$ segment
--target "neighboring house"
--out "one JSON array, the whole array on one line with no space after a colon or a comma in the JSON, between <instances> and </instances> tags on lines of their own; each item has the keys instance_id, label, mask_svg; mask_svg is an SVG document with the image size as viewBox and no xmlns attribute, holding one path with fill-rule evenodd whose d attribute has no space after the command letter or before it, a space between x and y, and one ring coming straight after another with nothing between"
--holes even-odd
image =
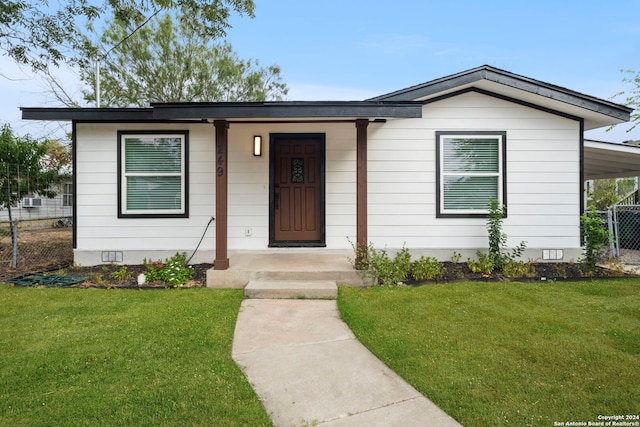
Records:
<instances>
[{"instance_id":1,"label":"neighboring house","mask_svg":"<svg viewBox=\"0 0 640 427\"><path fill-rule=\"evenodd\" d=\"M629 121L631 108L487 66L477 68L364 101L344 102L175 103L128 109L64 108L22 108L23 119L72 121L75 173L74 238L75 262L84 266L114 261L132 264L171 255L177 251L193 252L212 215L216 220L192 262L215 262L215 270L228 269L230 252L247 250L278 251L282 248L301 247L308 251L351 250L350 241L393 250L405 245L416 255L430 255L448 261L455 250L465 258L488 246L486 223L489 199L496 198L508 208L502 227L512 247L524 240L528 246L523 258L570 261L581 257L579 217L583 204L583 183L590 173L585 164L584 131Z\"/></svg>"},{"instance_id":2,"label":"neighboring house","mask_svg":"<svg viewBox=\"0 0 640 427\"><path fill-rule=\"evenodd\" d=\"M51 219L52 223L47 225L53 225L60 220L63 226L71 222L64 219L72 217L73 197L73 186L71 182L67 182L60 185L56 196L52 198L43 197L37 194L26 195L19 200L16 204L11 207L11 216L14 221L45 220ZM0 211L0 222L4 222L9 220L9 216L8 209L2 208Z\"/></svg>"}]
</instances>

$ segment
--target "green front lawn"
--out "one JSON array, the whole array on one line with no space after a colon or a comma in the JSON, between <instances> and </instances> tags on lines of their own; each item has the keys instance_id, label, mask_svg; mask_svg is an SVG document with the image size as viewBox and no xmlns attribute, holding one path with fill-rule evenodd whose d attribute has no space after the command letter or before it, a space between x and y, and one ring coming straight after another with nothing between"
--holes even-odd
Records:
<instances>
[{"instance_id":1,"label":"green front lawn","mask_svg":"<svg viewBox=\"0 0 640 427\"><path fill-rule=\"evenodd\" d=\"M461 283L395 288L379 287L364 289L340 287L338 302L341 315L361 341L375 354L422 393L465 426L515 425L553 426L555 422L598 422L598 415L634 415L640 412L640 281L636 279L528 284L516 283Z\"/></svg>"},{"instance_id":2,"label":"green front lawn","mask_svg":"<svg viewBox=\"0 0 640 427\"><path fill-rule=\"evenodd\" d=\"M243 296L241 290L214 290L210 289L164 290L44 289L16 288L0 285L0 426L246 426L272 425L269 418L240 370L231 359L231 345L236 319Z\"/></svg>"}]
</instances>

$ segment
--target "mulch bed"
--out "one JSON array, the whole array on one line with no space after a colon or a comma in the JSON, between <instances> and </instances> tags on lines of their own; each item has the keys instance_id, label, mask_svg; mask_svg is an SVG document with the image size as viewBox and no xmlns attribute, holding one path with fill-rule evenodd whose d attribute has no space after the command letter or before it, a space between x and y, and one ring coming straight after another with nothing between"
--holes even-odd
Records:
<instances>
[{"instance_id":1,"label":"mulch bed","mask_svg":"<svg viewBox=\"0 0 640 427\"><path fill-rule=\"evenodd\" d=\"M536 272L535 277L517 278L507 278L499 272L495 272L488 276L470 271L466 263L443 262L447 274L440 280L424 282L408 281L406 285L415 286L432 283L454 283L460 281L474 281L497 282L506 281L527 282L556 281L578 280L623 277L630 277L633 275L620 271L597 268L593 275L585 275L578 263L542 263L534 264ZM127 265L126 270L131 273L131 279L122 281L113 279L112 274L121 269L121 265L111 264L87 267L74 266L61 269L53 269L45 273L87 277L82 284L71 285L75 287L118 288L141 289L166 289L160 284L149 283L142 285L138 285L137 280L138 275L145 272L145 265ZM194 273L192 280L182 287L206 287L206 271L212 268L213 264L196 264L192 266ZM14 277L24 273L5 271L0 280Z\"/></svg>"},{"instance_id":2,"label":"mulch bed","mask_svg":"<svg viewBox=\"0 0 640 427\"><path fill-rule=\"evenodd\" d=\"M131 274L131 279L125 280L115 280L112 275L123 267L122 265L109 264L105 265L85 267L71 266L64 268L57 268L46 271L41 270L37 273L77 276L87 278L82 283L71 285L71 287L90 288L118 288L141 289L165 289L165 286L155 283L147 283L143 285L138 285L137 279L138 275L146 271L145 265L127 265L125 270ZM192 265L194 273L191 281L187 282L183 287L206 287L206 271L214 265L205 263ZM0 280L5 279L22 276L25 272L13 272L9 270L4 272L0 278Z\"/></svg>"},{"instance_id":3,"label":"mulch bed","mask_svg":"<svg viewBox=\"0 0 640 427\"><path fill-rule=\"evenodd\" d=\"M460 281L482 281L491 282L508 281L527 282L585 280L606 278L635 277L623 271L613 270L597 267L595 271L591 275L585 274L581 265L577 263L537 263L533 264L536 274L532 277L510 278L505 277L501 272L495 271L490 275L485 275L481 273L475 273L470 270L466 263L461 263L443 262L446 272L445 276L437 282L444 283L442 282L450 283ZM433 283L435 281L421 282L410 281L406 284L414 286L429 283Z\"/></svg>"}]
</instances>

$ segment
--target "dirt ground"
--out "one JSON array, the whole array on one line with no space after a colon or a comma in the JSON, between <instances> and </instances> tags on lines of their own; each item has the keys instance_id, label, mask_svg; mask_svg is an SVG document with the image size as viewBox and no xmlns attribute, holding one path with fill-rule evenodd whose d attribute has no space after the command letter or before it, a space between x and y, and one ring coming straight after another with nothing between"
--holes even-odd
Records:
<instances>
[{"instance_id":1,"label":"dirt ground","mask_svg":"<svg viewBox=\"0 0 640 427\"><path fill-rule=\"evenodd\" d=\"M72 234L71 228L52 228L38 230L18 229L18 268L11 268L12 250L12 243L11 236L4 229L0 239L0 279L31 271L41 271L54 269L70 265L73 261Z\"/></svg>"}]
</instances>

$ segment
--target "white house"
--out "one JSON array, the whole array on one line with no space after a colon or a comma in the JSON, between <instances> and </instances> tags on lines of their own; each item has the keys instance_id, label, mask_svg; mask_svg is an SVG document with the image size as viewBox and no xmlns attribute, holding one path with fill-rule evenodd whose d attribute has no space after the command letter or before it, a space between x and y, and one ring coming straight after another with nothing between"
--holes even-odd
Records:
<instances>
[{"instance_id":1,"label":"white house","mask_svg":"<svg viewBox=\"0 0 640 427\"><path fill-rule=\"evenodd\" d=\"M23 119L72 121L74 165L74 251L76 264L91 265L114 261L129 264L169 256L180 250L192 253L212 216L216 218L192 262L214 262L217 271L229 268L229 254L250 250L277 251L283 247L296 247L311 251L351 251L350 241L393 249L405 245L416 255L431 255L447 261L455 251L466 257L488 246L486 219L489 199L496 198L508 208L503 225L511 246L526 241L525 258L568 261L582 255L579 220L583 204L583 184L590 172L585 167L584 131L629 121L631 108L488 66L483 66L364 101L336 102L193 103L152 104L149 108L22 108Z\"/></svg>"},{"instance_id":2,"label":"white house","mask_svg":"<svg viewBox=\"0 0 640 427\"><path fill-rule=\"evenodd\" d=\"M37 194L27 194L11 208L11 216L13 221L34 221L34 227L57 226L59 221L63 226L69 223L68 219L72 218L73 192L73 186L71 182L67 182L60 185L56 196L52 198L43 197ZM9 221L9 213L7 208L0 208L0 222L5 222ZM52 220L50 222L41 220ZM40 221L40 225L35 223Z\"/></svg>"}]
</instances>

